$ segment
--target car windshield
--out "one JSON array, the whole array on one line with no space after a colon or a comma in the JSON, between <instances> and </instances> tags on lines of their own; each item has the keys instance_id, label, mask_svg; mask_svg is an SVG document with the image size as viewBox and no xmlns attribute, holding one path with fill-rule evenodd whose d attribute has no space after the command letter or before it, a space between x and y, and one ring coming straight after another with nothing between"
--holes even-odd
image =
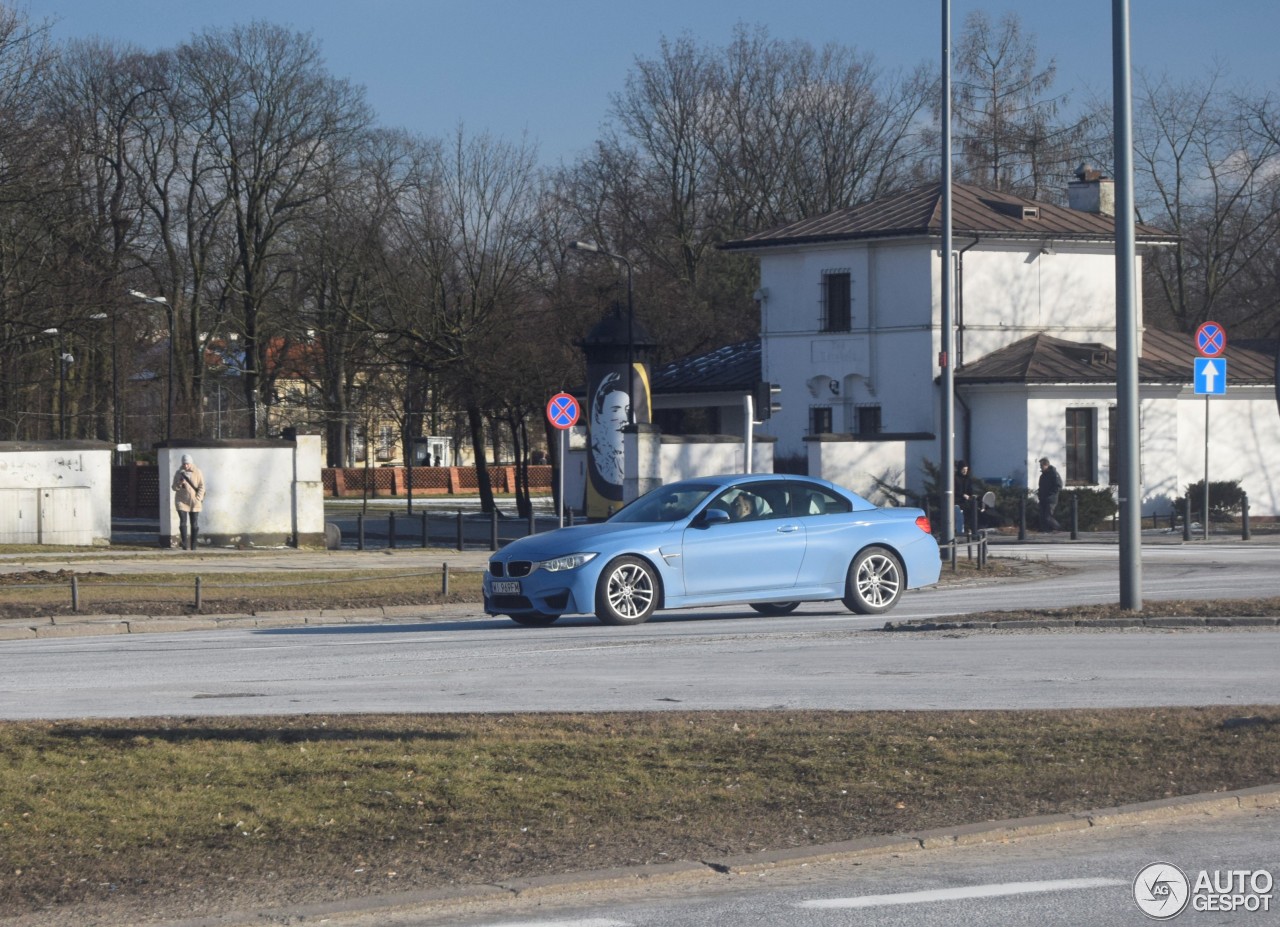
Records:
<instances>
[{"instance_id":1,"label":"car windshield","mask_svg":"<svg viewBox=\"0 0 1280 927\"><path fill-rule=\"evenodd\" d=\"M660 487L635 500L608 519L609 523L674 522L688 518L701 502L719 487L710 484L692 483L677 483Z\"/></svg>"}]
</instances>

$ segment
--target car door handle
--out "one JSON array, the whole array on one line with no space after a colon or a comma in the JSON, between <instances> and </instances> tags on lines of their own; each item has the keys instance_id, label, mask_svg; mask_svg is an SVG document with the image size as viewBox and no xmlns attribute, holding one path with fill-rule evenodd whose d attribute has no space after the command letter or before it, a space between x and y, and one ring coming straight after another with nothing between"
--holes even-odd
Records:
<instances>
[{"instance_id":1,"label":"car door handle","mask_svg":"<svg viewBox=\"0 0 1280 927\"><path fill-rule=\"evenodd\" d=\"M779 533L793 533L799 530L799 526L794 524L781 525L775 530Z\"/></svg>"}]
</instances>

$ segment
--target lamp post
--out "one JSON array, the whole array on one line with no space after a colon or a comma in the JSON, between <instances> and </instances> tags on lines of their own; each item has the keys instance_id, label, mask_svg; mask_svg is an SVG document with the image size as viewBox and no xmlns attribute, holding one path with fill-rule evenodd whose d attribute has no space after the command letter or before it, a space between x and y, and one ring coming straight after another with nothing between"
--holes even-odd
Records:
<instances>
[{"instance_id":1,"label":"lamp post","mask_svg":"<svg viewBox=\"0 0 1280 927\"><path fill-rule=\"evenodd\" d=\"M68 364L75 359L65 351L64 333L59 329L55 327L43 330L43 334L57 336L58 384L58 433L61 440L66 440L66 417L65 413L66 395L66 369Z\"/></svg>"},{"instance_id":2,"label":"lamp post","mask_svg":"<svg viewBox=\"0 0 1280 927\"><path fill-rule=\"evenodd\" d=\"M165 437L166 443L170 441L172 434L174 343L174 313L172 305L162 296L153 297L136 290L129 290L130 295L137 299L148 302L163 305L166 311L168 327L166 406L166 422Z\"/></svg>"},{"instance_id":3,"label":"lamp post","mask_svg":"<svg viewBox=\"0 0 1280 927\"><path fill-rule=\"evenodd\" d=\"M634 372L635 361L634 326L633 276L631 262L624 256L604 250L595 243L580 241L571 241L567 249L598 255L621 262L625 265L627 273L627 300L628 322L627 334L628 348L628 401L627 408L628 424L635 425L634 407L635 403Z\"/></svg>"}]
</instances>

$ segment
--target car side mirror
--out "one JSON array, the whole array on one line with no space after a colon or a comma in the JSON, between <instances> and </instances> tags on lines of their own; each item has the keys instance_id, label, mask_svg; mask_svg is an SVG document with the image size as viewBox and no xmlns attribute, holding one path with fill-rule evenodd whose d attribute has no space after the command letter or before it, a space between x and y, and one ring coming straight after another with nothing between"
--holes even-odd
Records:
<instances>
[{"instance_id":1,"label":"car side mirror","mask_svg":"<svg viewBox=\"0 0 1280 927\"><path fill-rule=\"evenodd\" d=\"M708 527L715 524L725 523L729 523L731 520L729 513L720 508L709 508L702 513L700 521L702 527Z\"/></svg>"}]
</instances>

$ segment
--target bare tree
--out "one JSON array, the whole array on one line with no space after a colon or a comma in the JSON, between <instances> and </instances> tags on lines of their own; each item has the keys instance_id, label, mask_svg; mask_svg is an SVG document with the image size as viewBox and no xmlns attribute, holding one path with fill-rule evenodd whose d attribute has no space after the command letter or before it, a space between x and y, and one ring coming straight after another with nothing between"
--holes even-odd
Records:
<instances>
[{"instance_id":1,"label":"bare tree","mask_svg":"<svg viewBox=\"0 0 1280 927\"><path fill-rule=\"evenodd\" d=\"M1134 137L1135 168L1140 219L1178 234L1177 246L1153 253L1145 263L1147 313L1154 321L1189 333L1207 319L1240 326L1239 334L1267 334L1275 328L1274 255L1280 232L1280 133L1275 132L1274 111L1267 100L1250 100L1221 90L1216 74L1205 81L1175 84L1166 79L1139 81Z\"/></svg>"},{"instance_id":2,"label":"bare tree","mask_svg":"<svg viewBox=\"0 0 1280 927\"><path fill-rule=\"evenodd\" d=\"M280 257L286 230L310 215L326 194L327 164L344 156L372 119L362 91L326 72L316 42L310 35L295 33L263 22L224 31L211 30L197 36L177 51L183 88L194 111L209 113L207 157L212 158L229 201L235 253L234 300L245 360L243 374L245 402L255 409L250 421L250 436L258 436L267 356L276 315L289 309L278 302L285 289Z\"/></svg>"},{"instance_id":3,"label":"bare tree","mask_svg":"<svg viewBox=\"0 0 1280 927\"><path fill-rule=\"evenodd\" d=\"M1071 170L1079 161L1079 149L1091 124L1088 118L1060 121L1060 113L1067 101L1065 96L1052 94L1057 68L1052 60L1043 68L1039 67L1035 38L1024 34L1018 14L1007 12L995 26L983 10L969 13L957 46L955 73L955 121L963 168L960 175L980 185L1019 193L1035 198L1062 194Z\"/></svg>"}]
</instances>

